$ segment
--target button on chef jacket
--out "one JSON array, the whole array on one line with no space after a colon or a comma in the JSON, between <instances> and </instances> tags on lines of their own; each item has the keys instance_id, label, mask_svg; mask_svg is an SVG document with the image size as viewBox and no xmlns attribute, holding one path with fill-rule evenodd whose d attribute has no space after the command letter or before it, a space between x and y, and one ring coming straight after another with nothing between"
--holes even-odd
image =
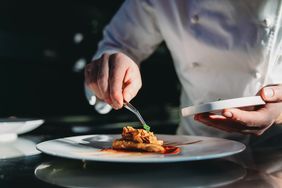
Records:
<instances>
[{"instance_id":1,"label":"button on chef jacket","mask_svg":"<svg viewBox=\"0 0 282 188\"><path fill-rule=\"evenodd\" d=\"M282 31L281 26L281 0L275 0L176 0L126 0L111 21L105 28L103 37L98 46L94 59L100 58L103 53L113 54L111 53L121 52L129 56L138 64L151 55L161 42L165 42L172 56L178 77L182 85L181 104L180 108L213 101L220 99L226 99L256 95L260 88L268 84L282 83L281 42ZM231 134L198 123L191 117L181 117L180 125L178 129L178 134L227 137Z\"/></svg>"}]
</instances>

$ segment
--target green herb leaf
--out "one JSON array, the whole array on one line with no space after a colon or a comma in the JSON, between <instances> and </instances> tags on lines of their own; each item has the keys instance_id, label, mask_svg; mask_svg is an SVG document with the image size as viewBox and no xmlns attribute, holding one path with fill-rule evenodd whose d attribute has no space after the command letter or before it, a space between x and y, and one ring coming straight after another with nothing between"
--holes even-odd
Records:
<instances>
[{"instance_id":1,"label":"green herb leaf","mask_svg":"<svg viewBox=\"0 0 282 188\"><path fill-rule=\"evenodd\" d=\"M144 124L143 127L148 133L150 130L150 126L149 126L146 124Z\"/></svg>"}]
</instances>

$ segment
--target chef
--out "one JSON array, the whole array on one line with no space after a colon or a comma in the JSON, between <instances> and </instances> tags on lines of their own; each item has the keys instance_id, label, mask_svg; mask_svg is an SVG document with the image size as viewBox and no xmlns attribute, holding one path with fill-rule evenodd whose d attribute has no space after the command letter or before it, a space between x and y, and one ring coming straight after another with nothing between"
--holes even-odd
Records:
<instances>
[{"instance_id":1,"label":"chef","mask_svg":"<svg viewBox=\"0 0 282 188\"><path fill-rule=\"evenodd\" d=\"M281 43L282 31L281 27L282 19L282 5L280 0L187 0L126 0L104 31L104 36L100 43L92 62L85 67L85 84L88 92L95 93L95 97L90 97L90 103L95 104L97 110L106 114L111 108L118 109L122 108L124 100L129 101L135 97L142 85L139 67L141 62L154 52L161 42L165 42L171 54L178 77L182 86L181 99L181 107L185 107L213 101L219 99L226 99L258 95L262 97L266 104L260 107L246 110L236 108L223 110L221 115L209 113L198 114L193 117L182 117L177 133L182 134L221 137L247 137L247 135L261 135L265 132L271 135L279 132L282 121L282 83Z\"/></svg>"}]
</instances>

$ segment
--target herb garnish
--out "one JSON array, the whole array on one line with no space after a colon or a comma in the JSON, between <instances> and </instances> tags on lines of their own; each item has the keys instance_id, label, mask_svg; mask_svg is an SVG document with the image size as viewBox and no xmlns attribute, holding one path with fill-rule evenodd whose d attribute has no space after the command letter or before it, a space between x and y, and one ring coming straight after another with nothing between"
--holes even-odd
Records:
<instances>
[{"instance_id":1,"label":"herb garnish","mask_svg":"<svg viewBox=\"0 0 282 188\"><path fill-rule=\"evenodd\" d=\"M148 124L143 124L143 128L148 132L150 131L150 126L146 125Z\"/></svg>"}]
</instances>

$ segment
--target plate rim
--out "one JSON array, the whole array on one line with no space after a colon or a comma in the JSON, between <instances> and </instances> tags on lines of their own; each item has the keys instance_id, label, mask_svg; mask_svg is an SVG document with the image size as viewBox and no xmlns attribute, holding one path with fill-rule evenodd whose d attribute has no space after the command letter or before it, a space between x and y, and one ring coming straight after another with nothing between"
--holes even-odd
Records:
<instances>
[{"instance_id":1,"label":"plate rim","mask_svg":"<svg viewBox=\"0 0 282 188\"><path fill-rule=\"evenodd\" d=\"M202 104L189 106L187 107L183 107L181 110L181 115L184 117L194 115L200 113L202 113L214 111L221 110L229 108L247 107L250 106L262 105L266 104L264 100L259 96L248 96L250 97L245 97L235 98L223 100L215 101Z\"/></svg>"}]
</instances>

